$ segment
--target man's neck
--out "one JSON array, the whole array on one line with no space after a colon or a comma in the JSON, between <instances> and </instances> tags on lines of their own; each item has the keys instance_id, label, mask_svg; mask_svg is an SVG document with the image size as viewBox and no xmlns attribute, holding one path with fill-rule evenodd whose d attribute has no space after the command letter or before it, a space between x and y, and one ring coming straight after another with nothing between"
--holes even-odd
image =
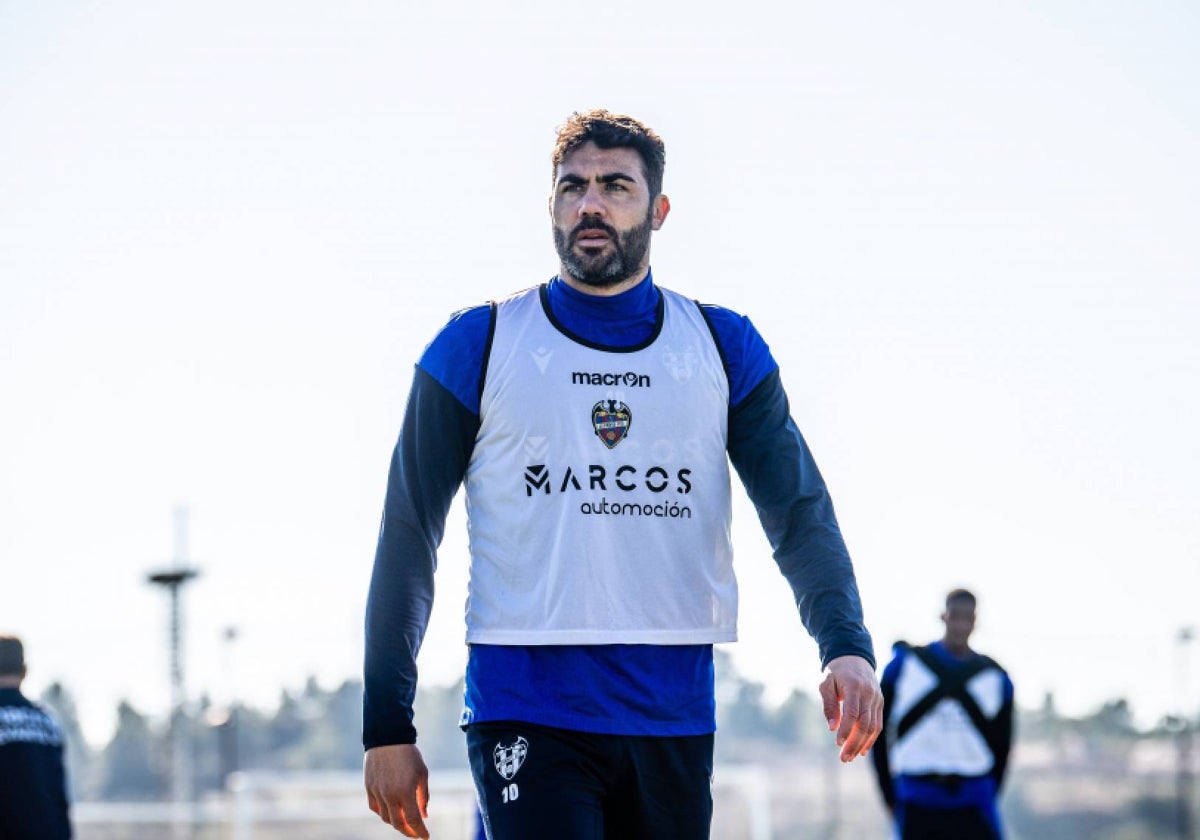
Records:
<instances>
[{"instance_id":1,"label":"man's neck","mask_svg":"<svg viewBox=\"0 0 1200 840\"><path fill-rule=\"evenodd\" d=\"M633 274L617 283L607 286L598 286L582 282L571 275L564 266L560 266L559 276L567 286L581 293L598 297L614 297L636 286L645 279L649 270L649 265L647 264L638 268Z\"/></svg>"},{"instance_id":2,"label":"man's neck","mask_svg":"<svg viewBox=\"0 0 1200 840\"><path fill-rule=\"evenodd\" d=\"M0 689L19 689L22 683L22 678L10 677L0 677Z\"/></svg>"},{"instance_id":3,"label":"man's neck","mask_svg":"<svg viewBox=\"0 0 1200 840\"><path fill-rule=\"evenodd\" d=\"M968 642L957 642L951 641L948 637L944 637L941 641L942 646L952 655L960 658L970 656L973 652Z\"/></svg>"}]
</instances>

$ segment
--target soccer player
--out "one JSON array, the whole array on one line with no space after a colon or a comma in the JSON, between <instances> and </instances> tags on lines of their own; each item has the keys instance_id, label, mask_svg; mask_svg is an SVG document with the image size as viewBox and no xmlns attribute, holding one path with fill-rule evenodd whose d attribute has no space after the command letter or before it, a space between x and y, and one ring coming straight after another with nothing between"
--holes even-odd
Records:
<instances>
[{"instance_id":1,"label":"soccer player","mask_svg":"<svg viewBox=\"0 0 1200 840\"><path fill-rule=\"evenodd\" d=\"M27 672L22 642L15 636L1 635L0 640L0 837L4 840L69 840L71 833L63 751L63 735L58 725L43 709L29 701L20 690Z\"/></svg>"},{"instance_id":2,"label":"soccer player","mask_svg":"<svg viewBox=\"0 0 1200 840\"><path fill-rule=\"evenodd\" d=\"M853 570L822 478L793 420L775 361L749 320L725 308L697 303L656 283L649 262L651 236L667 219L671 204L662 191L665 151L660 137L637 120L600 110L573 114L558 134L552 157L551 222L561 270L555 278L497 302L457 312L424 352L416 371L391 469L367 607L364 710L365 780L370 808L408 837L426 837L428 784L412 718L418 651L432 604L436 555L450 501L465 481L471 564L466 616L468 655L463 723L483 821L491 840L642 838L693 840L709 837L715 709L712 644L736 640L737 591L732 566L730 461L748 491L827 672L819 691L844 762L866 753L881 727L882 703Z\"/></svg>"},{"instance_id":3,"label":"soccer player","mask_svg":"<svg viewBox=\"0 0 1200 840\"><path fill-rule=\"evenodd\" d=\"M964 588L948 593L942 618L945 628L944 639L920 648L897 643L894 657L883 672L882 687L885 699L885 729L874 745L872 757L881 790L894 819L900 840L998 840L1002 835L996 802L1005 771L1012 738L1013 686L1006 672L993 660L972 650L968 642L976 621L976 597Z\"/></svg>"}]
</instances>

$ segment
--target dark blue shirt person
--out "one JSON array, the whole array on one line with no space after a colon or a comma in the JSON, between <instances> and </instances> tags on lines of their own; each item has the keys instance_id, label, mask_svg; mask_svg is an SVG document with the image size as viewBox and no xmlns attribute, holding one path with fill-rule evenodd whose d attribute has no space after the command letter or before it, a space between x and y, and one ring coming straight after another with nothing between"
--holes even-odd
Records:
<instances>
[{"instance_id":1,"label":"dark blue shirt person","mask_svg":"<svg viewBox=\"0 0 1200 840\"><path fill-rule=\"evenodd\" d=\"M20 690L26 674L23 645L20 640L12 636L0 636L0 839L5 840L69 840L71 833L64 761L63 733L47 712L27 699Z\"/></svg>"}]
</instances>

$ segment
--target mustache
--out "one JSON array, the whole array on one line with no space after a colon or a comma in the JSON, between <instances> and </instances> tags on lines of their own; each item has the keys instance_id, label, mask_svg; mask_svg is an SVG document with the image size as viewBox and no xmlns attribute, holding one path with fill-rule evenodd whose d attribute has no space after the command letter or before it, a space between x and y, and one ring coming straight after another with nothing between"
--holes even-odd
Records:
<instances>
[{"instance_id":1,"label":"mustache","mask_svg":"<svg viewBox=\"0 0 1200 840\"><path fill-rule=\"evenodd\" d=\"M590 230L596 230L604 232L615 242L619 240L618 234L615 228L611 227L596 219L592 219L583 221L572 230L569 237L569 242L573 245L578 237L583 233Z\"/></svg>"}]
</instances>

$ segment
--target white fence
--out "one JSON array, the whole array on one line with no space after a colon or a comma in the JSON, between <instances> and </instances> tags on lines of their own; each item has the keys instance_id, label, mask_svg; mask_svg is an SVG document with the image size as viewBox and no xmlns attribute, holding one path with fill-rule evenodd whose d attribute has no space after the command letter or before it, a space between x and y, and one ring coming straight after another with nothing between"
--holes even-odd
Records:
<instances>
[{"instance_id":1,"label":"white fence","mask_svg":"<svg viewBox=\"0 0 1200 840\"><path fill-rule=\"evenodd\" d=\"M369 811L359 772L308 772L280 773L252 772L233 775L229 792L191 804L78 802L71 811L79 840L288 840L366 840L399 836ZM714 773L714 798L716 805L713 836L741 840L772 840L770 777L764 768L753 766L719 766ZM475 834L475 791L468 771L433 771L430 777L431 800L428 827L435 840L473 840Z\"/></svg>"}]
</instances>

